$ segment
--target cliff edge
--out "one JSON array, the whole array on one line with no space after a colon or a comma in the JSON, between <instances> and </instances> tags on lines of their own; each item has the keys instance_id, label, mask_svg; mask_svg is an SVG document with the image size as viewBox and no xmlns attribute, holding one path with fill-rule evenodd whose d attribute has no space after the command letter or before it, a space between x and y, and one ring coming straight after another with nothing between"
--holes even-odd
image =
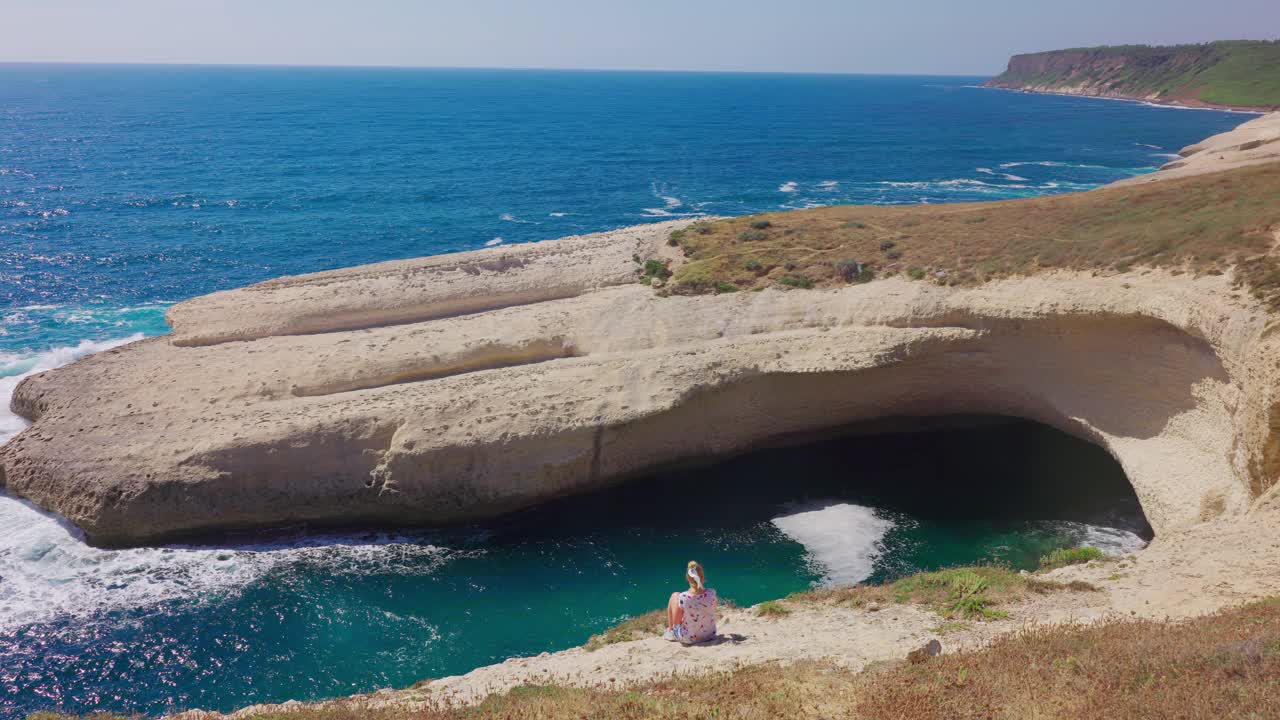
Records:
<instances>
[{"instance_id":1,"label":"cliff edge","mask_svg":"<svg viewBox=\"0 0 1280 720\"><path fill-rule=\"evenodd\" d=\"M990 87L1040 92L1129 99L1182 106L1272 110L1280 109L1280 43L1272 41L1222 41L1196 45L1156 46L1139 45L1080 48L1016 55L1012 57L1005 72L985 84Z\"/></svg>"}]
</instances>

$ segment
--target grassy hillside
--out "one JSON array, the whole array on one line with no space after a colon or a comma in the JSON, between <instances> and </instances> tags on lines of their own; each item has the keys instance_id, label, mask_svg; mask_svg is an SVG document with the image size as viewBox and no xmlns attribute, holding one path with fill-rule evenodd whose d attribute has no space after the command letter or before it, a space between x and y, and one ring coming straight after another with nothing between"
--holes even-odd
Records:
<instances>
[{"instance_id":1,"label":"grassy hillside","mask_svg":"<svg viewBox=\"0 0 1280 720\"><path fill-rule=\"evenodd\" d=\"M671 243L681 247L686 258L660 292L691 294L777 288L834 287L896 275L944 285L973 285L995 279L1055 269L1122 271L1136 267L1156 267L1199 274L1223 274L1231 265L1259 298L1280 308L1280 257L1273 251L1280 220L1280 162L1213 174L1074 194L1002 202L904 206L838 206L698 223L672 235Z\"/></svg>"},{"instance_id":2,"label":"grassy hillside","mask_svg":"<svg viewBox=\"0 0 1280 720\"><path fill-rule=\"evenodd\" d=\"M1014 56L1005 73L990 81L989 86L1043 90L1082 91L1086 94L1121 96L1193 104L1251 107L1280 107L1280 42L1254 41L1225 41L1198 45L1166 46L1114 46L1072 49Z\"/></svg>"}]
</instances>

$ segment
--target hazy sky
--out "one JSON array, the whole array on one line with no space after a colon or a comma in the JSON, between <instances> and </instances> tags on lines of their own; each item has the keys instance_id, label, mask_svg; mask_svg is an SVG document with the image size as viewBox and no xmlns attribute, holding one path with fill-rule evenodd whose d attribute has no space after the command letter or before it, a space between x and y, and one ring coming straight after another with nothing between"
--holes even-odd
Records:
<instances>
[{"instance_id":1,"label":"hazy sky","mask_svg":"<svg viewBox=\"0 0 1280 720\"><path fill-rule=\"evenodd\" d=\"M1001 71L1011 53L1096 44L1195 42L1231 38L1280 37L1280 0L832 0L528 0L0 0L0 61L62 61L672 69L890 73L989 74Z\"/></svg>"}]
</instances>

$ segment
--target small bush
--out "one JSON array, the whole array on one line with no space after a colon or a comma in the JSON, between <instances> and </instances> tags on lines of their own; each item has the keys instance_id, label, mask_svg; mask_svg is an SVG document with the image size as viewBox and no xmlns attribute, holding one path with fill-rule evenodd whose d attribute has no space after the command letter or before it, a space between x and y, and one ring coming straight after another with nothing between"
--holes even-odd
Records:
<instances>
[{"instance_id":1,"label":"small bush","mask_svg":"<svg viewBox=\"0 0 1280 720\"><path fill-rule=\"evenodd\" d=\"M1047 555L1040 558L1040 570L1046 570L1058 568L1076 564L1081 564L1096 560L1102 559L1104 554L1100 549L1090 546L1076 548L1061 548L1053 551Z\"/></svg>"},{"instance_id":2,"label":"small bush","mask_svg":"<svg viewBox=\"0 0 1280 720\"><path fill-rule=\"evenodd\" d=\"M838 275L847 282L853 282L863 270L863 264L853 259L841 259L836 264L836 270Z\"/></svg>"},{"instance_id":3,"label":"small bush","mask_svg":"<svg viewBox=\"0 0 1280 720\"><path fill-rule=\"evenodd\" d=\"M898 250L891 250L886 253L887 259L892 260L896 260L902 258L902 252Z\"/></svg>"},{"instance_id":4,"label":"small bush","mask_svg":"<svg viewBox=\"0 0 1280 720\"><path fill-rule=\"evenodd\" d=\"M969 217L962 220L965 224L977 224L981 223L986 222L986 218L982 216L977 216L975 217Z\"/></svg>"},{"instance_id":5,"label":"small bush","mask_svg":"<svg viewBox=\"0 0 1280 720\"><path fill-rule=\"evenodd\" d=\"M644 277L666 279L672 275L672 271L668 268L667 263L661 260L651 259L644 263Z\"/></svg>"},{"instance_id":6,"label":"small bush","mask_svg":"<svg viewBox=\"0 0 1280 720\"><path fill-rule=\"evenodd\" d=\"M769 220L765 219L761 219L750 222L750 226L753 228L759 230L763 230L768 228L772 226L772 224Z\"/></svg>"},{"instance_id":7,"label":"small bush","mask_svg":"<svg viewBox=\"0 0 1280 720\"><path fill-rule=\"evenodd\" d=\"M923 268L917 267L912 267L907 270L908 277L914 280L921 280L926 276L926 272Z\"/></svg>"},{"instance_id":8,"label":"small bush","mask_svg":"<svg viewBox=\"0 0 1280 720\"><path fill-rule=\"evenodd\" d=\"M700 235L706 235L711 234L714 230L714 228L710 222L706 221L699 221L690 225L687 229L692 231Z\"/></svg>"},{"instance_id":9,"label":"small bush","mask_svg":"<svg viewBox=\"0 0 1280 720\"><path fill-rule=\"evenodd\" d=\"M762 240L766 238L766 233L760 230L747 230L740 233L738 237L742 241L749 242Z\"/></svg>"},{"instance_id":10,"label":"small bush","mask_svg":"<svg viewBox=\"0 0 1280 720\"><path fill-rule=\"evenodd\" d=\"M670 233L667 244L673 247L679 246L683 240L686 234L686 229L679 229Z\"/></svg>"},{"instance_id":11,"label":"small bush","mask_svg":"<svg viewBox=\"0 0 1280 720\"><path fill-rule=\"evenodd\" d=\"M760 617L782 617L790 614L791 610L784 606L778 601L767 601L758 605L756 609L756 615Z\"/></svg>"},{"instance_id":12,"label":"small bush","mask_svg":"<svg viewBox=\"0 0 1280 720\"><path fill-rule=\"evenodd\" d=\"M813 280L803 275L792 275L779 278L778 282L783 285L803 289L811 289L814 285Z\"/></svg>"},{"instance_id":13,"label":"small bush","mask_svg":"<svg viewBox=\"0 0 1280 720\"><path fill-rule=\"evenodd\" d=\"M761 272L764 268L763 264L758 260L752 259L744 262L744 269L751 272L757 273Z\"/></svg>"},{"instance_id":14,"label":"small bush","mask_svg":"<svg viewBox=\"0 0 1280 720\"><path fill-rule=\"evenodd\" d=\"M851 229L867 229L868 225L866 223L858 221L849 221L844 223L844 227Z\"/></svg>"},{"instance_id":15,"label":"small bush","mask_svg":"<svg viewBox=\"0 0 1280 720\"><path fill-rule=\"evenodd\" d=\"M892 249L896 246L896 242L889 240L885 240L880 243L880 251L888 251Z\"/></svg>"},{"instance_id":16,"label":"small bush","mask_svg":"<svg viewBox=\"0 0 1280 720\"><path fill-rule=\"evenodd\" d=\"M855 278L855 282L860 283L866 283L870 282L874 279L875 275L874 269L865 265Z\"/></svg>"},{"instance_id":17,"label":"small bush","mask_svg":"<svg viewBox=\"0 0 1280 720\"><path fill-rule=\"evenodd\" d=\"M714 286L714 289L717 294L726 293L738 292L739 288L733 283L725 281L717 281Z\"/></svg>"}]
</instances>

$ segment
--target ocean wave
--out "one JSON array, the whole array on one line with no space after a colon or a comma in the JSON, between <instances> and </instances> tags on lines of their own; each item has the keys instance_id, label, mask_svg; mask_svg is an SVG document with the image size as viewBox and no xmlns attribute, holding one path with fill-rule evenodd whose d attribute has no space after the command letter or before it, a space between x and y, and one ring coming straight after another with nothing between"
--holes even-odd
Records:
<instances>
[{"instance_id":1,"label":"ocean wave","mask_svg":"<svg viewBox=\"0 0 1280 720\"><path fill-rule=\"evenodd\" d=\"M967 178L959 178L936 181L879 181L875 184L901 189L927 190L948 189L963 189L967 191L991 193L1007 190L1015 190L1030 189L1030 185L1018 184L990 183L982 180Z\"/></svg>"},{"instance_id":2,"label":"ocean wave","mask_svg":"<svg viewBox=\"0 0 1280 720\"><path fill-rule=\"evenodd\" d=\"M124 338L99 342L86 340L73 347L59 347L44 352L25 354L0 352L0 444L3 444L27 427L28 423L10 410L12 396L18 384L28 376L56 368L92 354L144 338L143 333L137 333ZM0 571L0 578L5 576Z\"/></svg>"},{"instance_id":3,"label":"ocean wave","mask_svg":"<svg viewBox=\"0 0 1280 720\"><path fill-rule=\"evenodd\" d=\"M1072 521L1055 521L1048 524L1048 531L1064 540L1068 544L1074 547L1095 546L1108 556L1118 556L1136 552L1145 548L1148 543L1137 533L1127 529Z\"/></svg>"},{"instance_id":4,"label":"ocean wave","mask_svg":"<svg viewBox=\"0 0 1280 720\"><path fill-rule=\"evenodd\" d=\"M848 503L828 502L816 502L792 509L770 522L784 534L804 546L806 551L806 561L824 585L843 585L861 582L873 574L875 561L884 550L882 540L894 526L893 522L879 516L872 508Z\"/></svg>"},{"instance_id":5,"label":"ocean wave","mask_svg":"<svg viewBox=\"0 0 1280 720\"><path fill-rule=\"evenodd\" d=\"M504 213L499 216L499 219L503 221L521 224L537 224L536 222L522 219L510 213Z\"/></svg>"},{"instance_id":6,"label":"ocean wave","mask_svg":"<svg viewBox=\"0 0 1280 720\"><path fill-rule=\"evenodd\" d=\"M1030 166L1053 167L1075 168L1082 169L1098 169L1107 170L1114 169L1106 166L1080 163L1073 163L1057 161L1018 161L1014 162L1001 163L999 167L1003 169L1009 169L1017 167Z\"/></svg>"},{"instance_id":7,"label":"ocean wave","mask_svg":"<svg viewBox=\"0 0 1280 720\"><path fill-rule=\"evenodd\" d=\"M1139 143L1135 142L1134 145L1139 147L1143 147L1158 150L1162 150L1165 149L1161 146L1152 144L1144 143Z\"/></svg>"},{"instance_id":8,"label":"ocean wave","mask_svg":"<svg viewBox=\"0 0 1280 720\"><path fill-rule=\"evenodd\" d=\"M553 217L557 218L564 217L571 215L571 213L565 212L553 212L549 213L549 217Z\"/></svg>"},{"instance_id":9,"label":"ocean wave","mask_svg":"<svg viewBox=\"0 0 1280 720\"><path fill-rule=\"evenodd\" d=\"M798 188L797 182L793 181L786 181L778 187L778 192L789 193L797 192Z\"/></svg>"},{"instance_id":10,"label":"ocean wave","mask_svg":"<svg viewBox=\"0 0 1280 720\"><path fill-rule=\"evenodd\" d=\"M681 212L677 213L665 208L643 208L641 212L642 216L651 217L678 218L689 217L699 217L705 215L705 213L699 212Z\"/></svg>"},{"instance_id":11,"label":"ocean wave","mask_svg":"<svg viewBox=\"0 0 1280 720\"><path fill-rule=\"evenodd\" d=\"M484 245L486 247L491 247L496 246L505 242L504 238L500 237L496 237L492 239L485 242Z\"/></svg>"},{"instance_id":12,"label":"ocean wave","mask_svg":"<svg viewBox=\"0 0 1280 720\"><path fill-rule=\"evenodd\" d=\"M818 187L823 190L829 191L833 191L839 187L839 181L831 180L827 181L823 181L818 183Z\"/></svg>"},{"instance_id":13,"label":"ocean wave","mask_svg":"<svg viewBox=\"0 0 1280 720\"><path fill-rule=\"evenodd\" d=\"M100 613L151 606L170 601L208 602L225 597L272 573L296 572L305 567L321 567L325 572L371 574L396 573L432 574L447 561L476 551L454 551L432 544L427 536L380 534L313 536L286 539L274 542L216 547L173 546L119 550L96 549L83 543L76 529L22 501L0 495L0 611L0 631L61 618L82 618Z\"/></svg>"}]
</instances>

